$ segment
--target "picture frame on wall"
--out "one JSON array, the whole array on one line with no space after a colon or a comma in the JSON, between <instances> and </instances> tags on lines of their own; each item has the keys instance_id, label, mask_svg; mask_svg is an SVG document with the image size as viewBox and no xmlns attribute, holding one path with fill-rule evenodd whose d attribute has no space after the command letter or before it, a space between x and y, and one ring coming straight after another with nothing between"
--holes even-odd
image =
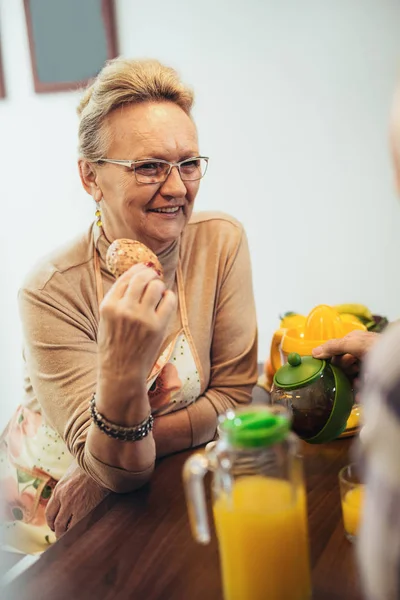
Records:
<instances>
[{"instance_id":1,"label":"picture frame on wall","mask_svg":"<svg viewBox=\"0 0 400 600\"><path fill-rule=\"evenodd\" d=\"M36 93L44 93L78 89L88 84L99 72L106 61L117 56L117 47L114 6L114 0L24 0L24 4L31 59L34 87Z\"/></svg>"}]
</instances>

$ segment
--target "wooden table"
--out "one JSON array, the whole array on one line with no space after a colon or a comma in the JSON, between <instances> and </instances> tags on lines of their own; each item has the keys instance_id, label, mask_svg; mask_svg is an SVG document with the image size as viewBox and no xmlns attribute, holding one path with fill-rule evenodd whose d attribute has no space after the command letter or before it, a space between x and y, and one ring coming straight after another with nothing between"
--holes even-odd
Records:
<instances>
[{"instance_id":1,"label":"wooden table","mask_svg":"<svg viewBox=\"0 0 400 600\"><path fill-rule=\"evenodd\" d=\"M150 484L137 492L127 495L111 495L89 515L69 532L20 578L2 592L3 600L93 600L201 600L222 600L217 542L214 535L210 545L204 547L194 542L190 533L181 479L182 467L190 452L183 452L160 461ZM303 445L308 500L313 586L313 600L361 600L354 556L354 547L344 538L338 484L338 472L349 460L351 440L346 439L319 446ZM209 498L211 488L207 485Z\"/></svg>"}]
</instances>

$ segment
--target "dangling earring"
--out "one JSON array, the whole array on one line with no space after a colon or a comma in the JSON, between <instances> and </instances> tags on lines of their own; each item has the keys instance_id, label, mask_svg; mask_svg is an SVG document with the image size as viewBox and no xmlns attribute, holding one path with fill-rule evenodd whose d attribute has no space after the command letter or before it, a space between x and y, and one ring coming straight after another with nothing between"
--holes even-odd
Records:
<instances>
[{"instance_id":1,"label":"dangling earring","mask_svg":"<svg viewBox=\"0 0 400 600\"><path fill-rule=\"evenodd\" d=\"M97 219L96 224L98 227L102 227L101 212L101 211L98 205L95 212L95 216Z\"/></svg>"}]
</instances>

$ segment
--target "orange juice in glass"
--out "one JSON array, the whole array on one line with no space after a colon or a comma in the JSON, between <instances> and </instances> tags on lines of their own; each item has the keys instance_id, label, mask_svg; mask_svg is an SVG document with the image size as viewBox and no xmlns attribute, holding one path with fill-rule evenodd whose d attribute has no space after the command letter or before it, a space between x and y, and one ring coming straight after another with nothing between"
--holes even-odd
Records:
<instances>
[{"instance_id":1,"label":"orange juice in glass","mask_svg":"<svg viewBox=\"0 0 400 600\"><path fill-rule=\"evenodd\" d=\"M356 538L358 533L360 521L362 513L364 498L364 485L361 481L356 464L350 464L342 469L339 474L339 479L343 519L345 534L348 539L353 542Z\"/></svg>"},{"instance_id":2,"label":"orange juice in glass","mask_svg":"<svg viewBox=\"0 0 400 600\"><path fill-rule=\"evenodd\" d=\"M311 596L306 500L302 471L302 461L298 451L298 438L290 432L290 421L281 407L249 407L228 412L219 428L220 439L207 448L205 453L192 455L184 466L184 479L189 515L194 536L201 543L208 543L210 537L203 483L203 478L209 469L213 474L213 514L219 545L224 600L309 600Z\"/></svg>"}]
</instances>

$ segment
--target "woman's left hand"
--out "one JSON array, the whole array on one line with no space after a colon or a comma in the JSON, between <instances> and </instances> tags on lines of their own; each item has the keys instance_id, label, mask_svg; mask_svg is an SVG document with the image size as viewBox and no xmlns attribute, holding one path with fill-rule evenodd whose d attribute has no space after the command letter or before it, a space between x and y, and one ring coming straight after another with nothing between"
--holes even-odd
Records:
<instances>
[{"instance_id":1,"label":"woman's left hand","mask_svg":"<svg viewBox=\"0 0 400 600\"><path fill-rule=\"evenodd\" d=\"M108 495L109 491L101 487L74 462L73 462L62 479L57 484L48 503L46 510L46 516L48 525L55 533L57 538L61 537L66 531L72 527L84 517Z\"/></svg>"}]
</instances>

